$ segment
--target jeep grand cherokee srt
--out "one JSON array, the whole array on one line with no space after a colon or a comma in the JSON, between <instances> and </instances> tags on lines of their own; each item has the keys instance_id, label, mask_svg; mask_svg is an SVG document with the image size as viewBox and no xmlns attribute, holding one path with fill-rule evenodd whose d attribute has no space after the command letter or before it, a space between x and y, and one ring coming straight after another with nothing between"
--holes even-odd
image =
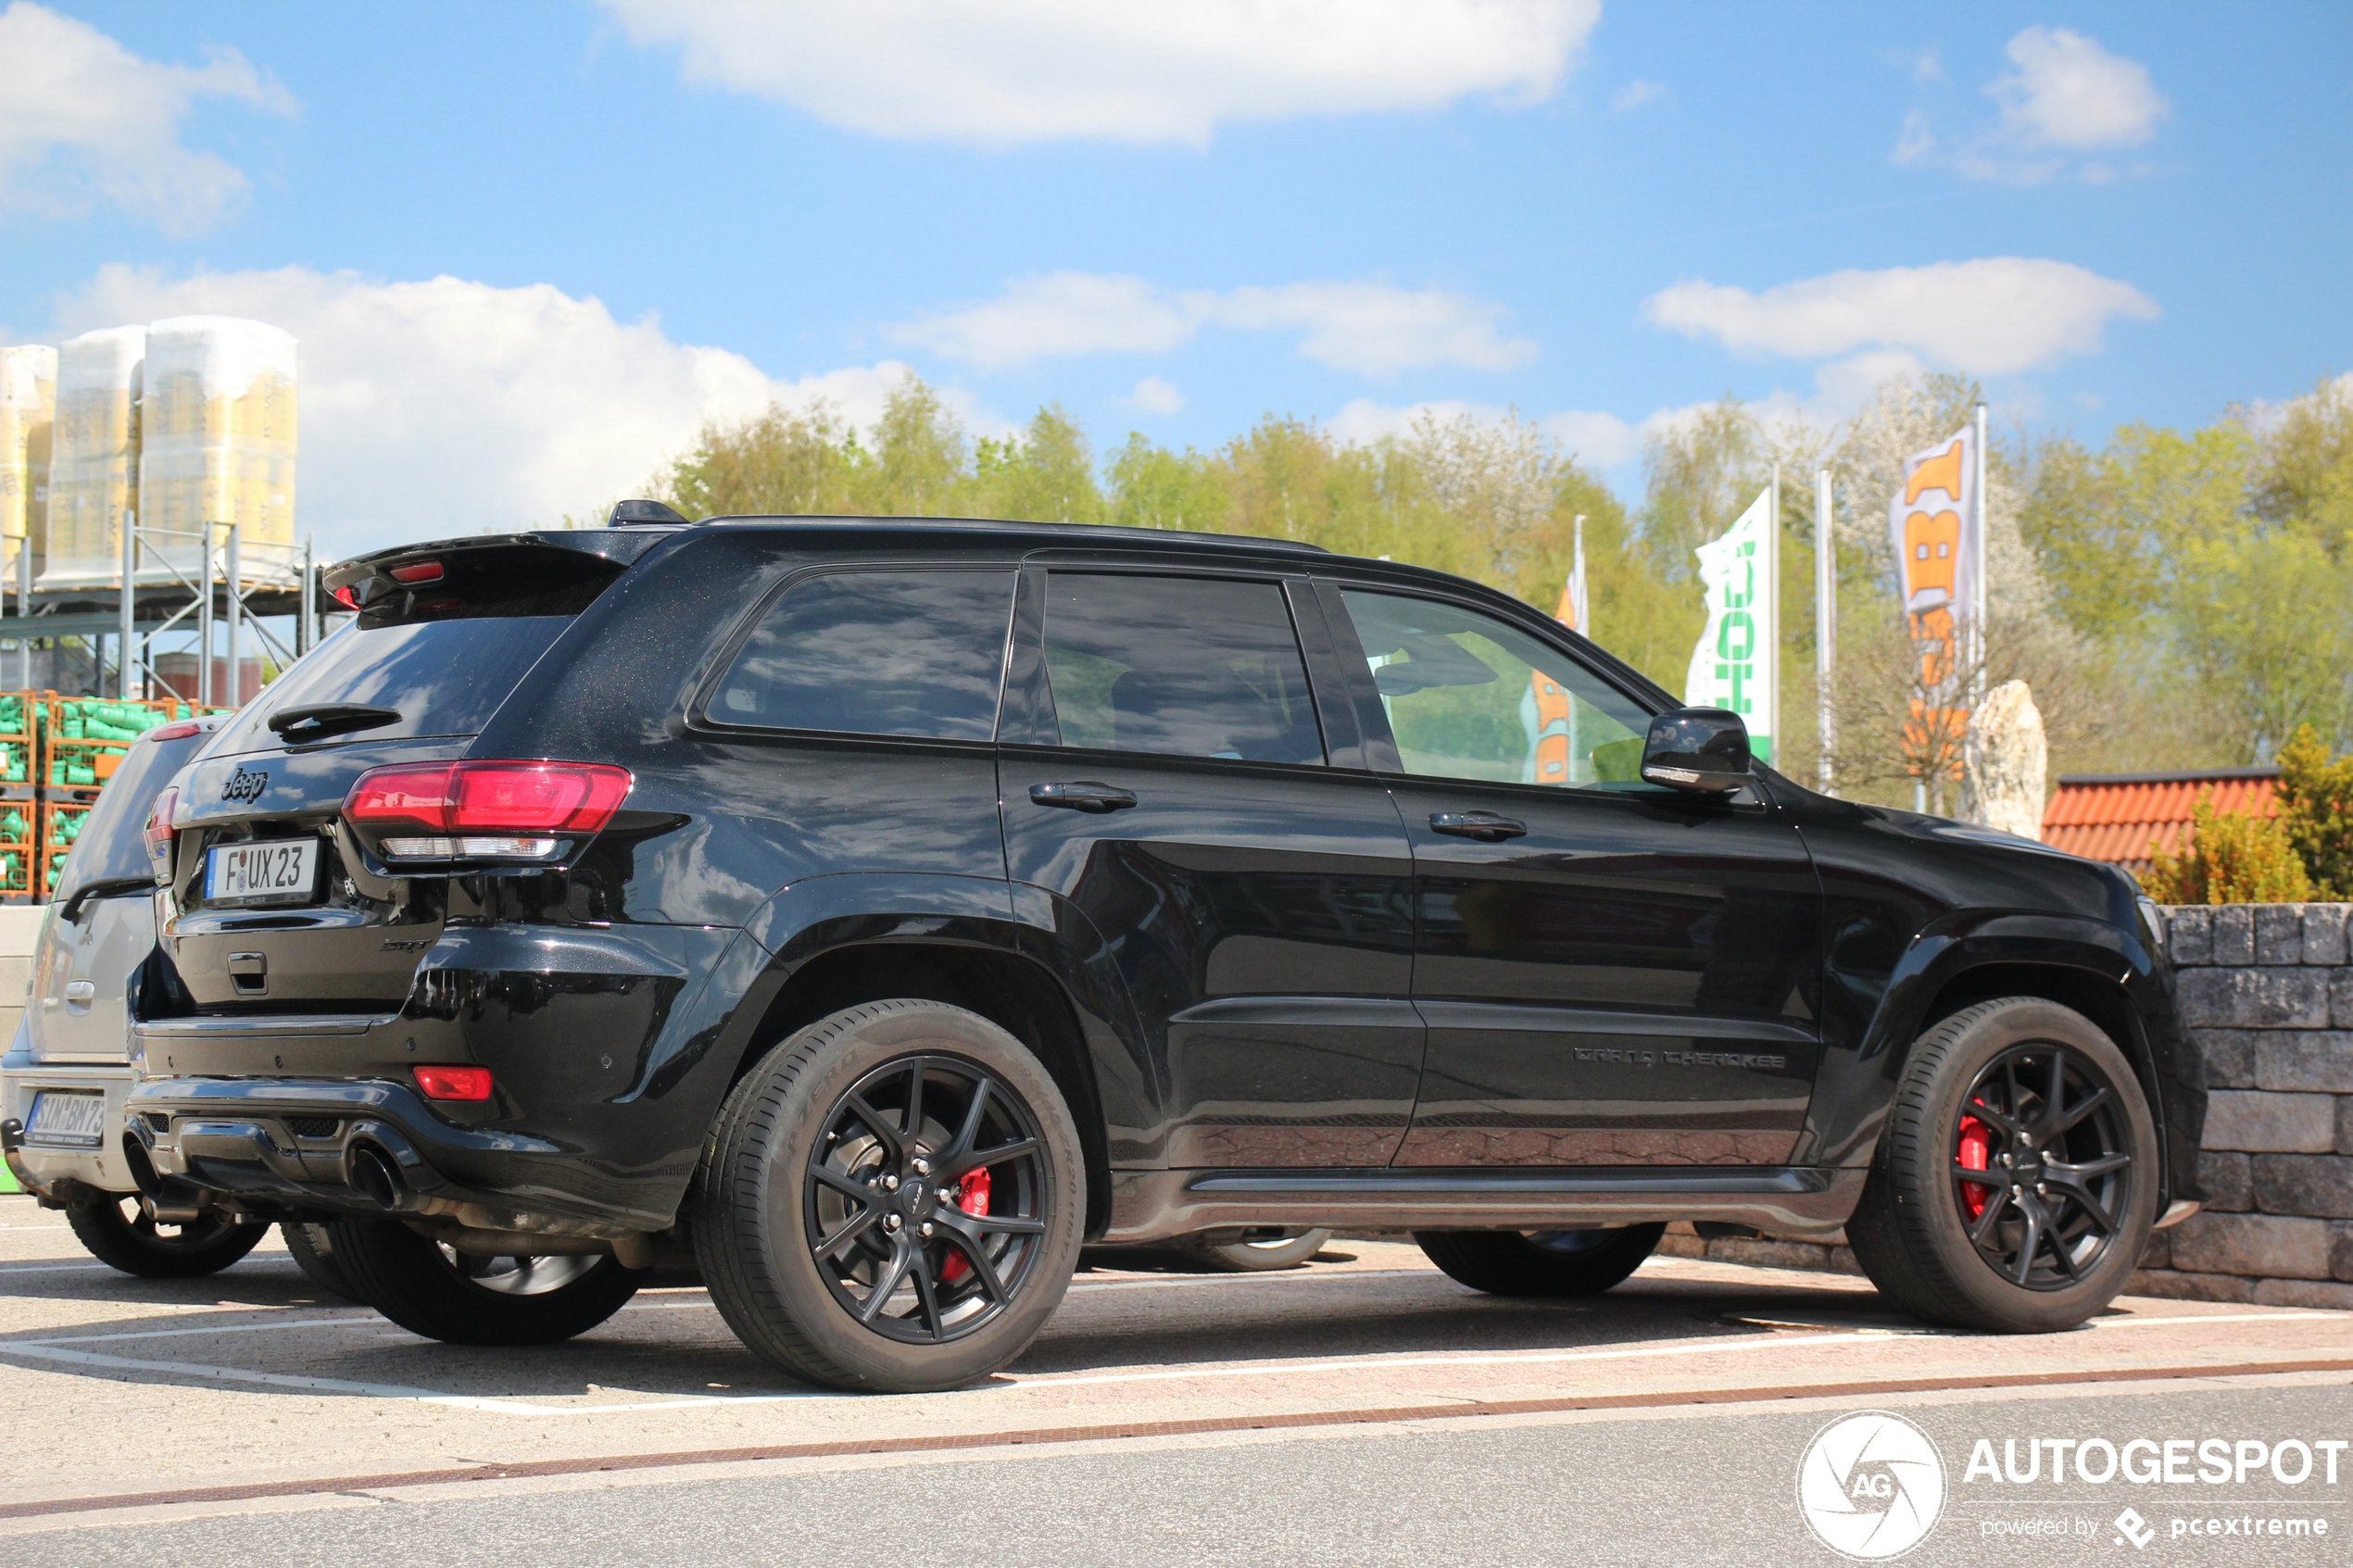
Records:
<instances>
[{"instance_id":1,"label":"jeep grand cherokee srt","mask_svg":"<svg viewBox=\"0 0 2353 1568\"><path fill-rule=\"evenodd\" d=\"M354 1285L394 1321L440 1338L519 1344L575 1335L614 1311L658 1257L691 1249L727 1323L776 1366L836 1387L912 1390L959 1385L1016 1358L1061 1300L1080 1246L1341 1224L1412 1231L1439 1267L1479 1290L1543 1296L1604 1290L1635 1268L1675 1218L1849 1236L1881 1289L1926 1319L2007 1331L2073 1325L2118 1292L2159 1216L2186 1213L2202 1112L2152 917L2123 873L2003 834L1821 797L1754 762L1738 714L1692 708L1521 603L1451 576L1279 543L1105 528L937 521L752 518L430 542L354 559L328 578L357 616L213 738L155 824L177 1006L140 1019L129 1152L162 1212L327 1223Z\"/></svg>"}]
</instances>

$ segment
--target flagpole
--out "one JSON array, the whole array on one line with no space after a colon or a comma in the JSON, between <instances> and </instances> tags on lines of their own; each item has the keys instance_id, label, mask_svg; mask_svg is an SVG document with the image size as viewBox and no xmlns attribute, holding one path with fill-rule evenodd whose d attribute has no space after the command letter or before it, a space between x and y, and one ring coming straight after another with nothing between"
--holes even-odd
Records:
<instances>
[{"instance_id":1,"label":"flagpole","mask_svg":"<svg viewBox=\"0 0 2353 1568\"><path fill-rule=\"evenodd\" d=\"M1772 755L1767 759L1768 765L1777 765L1782 760L1781 730L1779 721L1779 670L1780 636L1778 551L1780 529L1780 465L1777 459L1772 468L1766 568L1769 635L1773 638L1772 681L1768 684L1765 704Z\"/></svg>"},{"instance_id":2,"label":"flagpole","mask_svg":"<svg viewBox=\"0 0 2353 1568\"><path fill-rule=\"evenodd\" d=\"M1833 693L1837 611L1833 502L1831 471L1826 468L1818 470L1815 497L1817 565L1816 571L1818 743L1818 784L1822 793L1835 795L1834 759L1837 744L1837 718Z\"/></svg>"},{"instance_id":3,"label":"flagpole","mask_svg":"<svg viewBox=\"0 0 2353 1568\"><path fill-rule=\"evenodd\" d=\"M1987 408L1982 402L1976 408L1973 458L1975 543L1975 555L1971 600L1972 708L1983 705L1986 634L1988 508L1986 491L1987 458L1986 454Z\"/></svg>"},{"instance_id":4,"label":"flagpole","mask_svg":"<svg viewBox=\"0 0 2353 1568\"><path fill-rule=\"evenodd\" d=\"M1582 534L1585 514L1576 514L1574 521L1573 571L1576 588L1574 606L1578 623L1575 630L1591 640L1593 634L1590 621L1589 596Z\"/></svg>"}]
</instances>

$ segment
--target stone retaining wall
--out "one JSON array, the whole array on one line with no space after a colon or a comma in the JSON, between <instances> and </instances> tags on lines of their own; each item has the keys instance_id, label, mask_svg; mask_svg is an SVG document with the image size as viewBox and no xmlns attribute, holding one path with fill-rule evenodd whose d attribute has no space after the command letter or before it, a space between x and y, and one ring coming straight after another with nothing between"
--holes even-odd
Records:
<instances>
[{"instance_id":1,"label":"stone retaining wall","mask_svg":"<svg viewBox=\"0 0 2353 1568\"><path fill-rule=\"evenodd\" d=\"M2198 1175L2208 1201L2201 1213L2157 1237L2132 1287L2136 1293L2285 1305L2353 1307L2353 957L2347 930L2353 905L2312 904L2175 908L2167 910L2169 952L2178 971L2182 1011L2203 1061L2210 1100Z\"/></svg>"},{"instance_id":2,"label":"stone retaining wall","mask_svg":"<svg viewBox=\"0 0 2353 1568\"><path fill-rule=\"evenodd\" d=\"M2127 1289L2133 1294L2268 1304L2353 1309L2353 942L2347 939L2353 904L2176 907L2166 910L2168 948L2178 973L2182 1012L2203 1062L2210 1098L2198 1177L2208 1196L2204 1211L2157 1236ZM1841 1235L1824 1242L1769 1236L1706 1238L1679 1223L1661 1243L1664 1253L1767 1266L1860 1273Z\"/></svg>"}]
</instances>

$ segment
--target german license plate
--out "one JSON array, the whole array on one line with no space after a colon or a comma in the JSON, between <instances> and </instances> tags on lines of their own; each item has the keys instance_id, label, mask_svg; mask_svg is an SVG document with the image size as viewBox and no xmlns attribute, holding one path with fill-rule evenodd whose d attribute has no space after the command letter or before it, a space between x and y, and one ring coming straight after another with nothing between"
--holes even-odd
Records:
<instances>
[{"instance_id":1,"label":"german license plate","mask_svg":"<svg viewBox=\"0 0 2353 1568\"><path fill-rule=\"evenodd\" d=\"M24 1135L28 1142L94 1148L102 1144L105 1103L103 1093L44 1091L36 1094L31 1121Z\"/></svg>"},{"instance_id":2,"label":"german license plate","mask_svg":"<svg viewBox=\"0 0 2353 1568\"><path fill-rule=\"evenodd\" d=\"M317 839L256 842L217 847L208 852L204 899L208 906L236 906L308 903L313 899L319 851Z\"/></svg>"}]
</instances>

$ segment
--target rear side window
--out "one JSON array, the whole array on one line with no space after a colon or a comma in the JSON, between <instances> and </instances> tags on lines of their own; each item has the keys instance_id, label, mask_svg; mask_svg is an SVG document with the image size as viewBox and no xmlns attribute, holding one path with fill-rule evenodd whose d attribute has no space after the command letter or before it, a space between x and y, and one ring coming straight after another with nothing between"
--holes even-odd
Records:
<instances>
[{"instance_id":1,"label":"rear side window","mask_svg":"<svg viewBox=\"0 0 2353 1568\"><path fill-rule=\"evenodd\" d=\"M1302 657L1283 593L1275 583L1202 578L1056 572L1050 574L1045 621L1046 660L1061 745L1088 748L1291 763L1322 763L1325 758Z\"/></svg>"},{"instance_id":2,"label":"rear side window","mask_svg":"<svg viewBox=\"0 0 2353 1568\"><path fill-rule=\"evenodd\" d=\"M153 870L142 834L155 797L211 736L208 731L165 740L143 739L130 746L120 768L102 791L69 852L63 876L50 896L62 901L91 883L152 879ZM31 802L0 802L0 831L5 831L7 813L31 814ZM30 839L30 829L13 835Z\"/></svg>"},{"instance_id":3,"label":"rear side window","mask_svg":"<svg viewBox=\"0 0 2353 1568\"><path fill-rule=\"evenodd\" d=\"M461 736L478 734L535 663L574 620L568 614L403 623L371 628L363 621L338 632L299 660L234 718L209 752L216 756L282 746L267 720L281 710L328 704L354 704L395 709L399 720L351 734L351 739L372 740L422 736Z\"/></svg>"},{"instance_id":4,"label":"rear side window","mask_svg":"<svg viewBox=\"0 0 2353 1568\"><path fill-rule=\"evenodd\" d=\"M705 709L710 721L724 724L986 742L994 736L1015 575L1011 570L875 570L829 572L800 580L764 612Z\"/></svg>"}]
</instances>

